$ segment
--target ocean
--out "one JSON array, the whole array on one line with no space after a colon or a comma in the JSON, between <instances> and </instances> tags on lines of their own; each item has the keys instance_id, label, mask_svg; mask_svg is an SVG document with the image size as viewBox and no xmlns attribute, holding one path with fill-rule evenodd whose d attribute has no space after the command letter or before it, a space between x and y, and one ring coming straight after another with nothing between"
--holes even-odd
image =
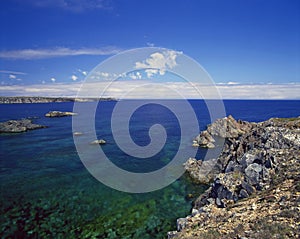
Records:
<instances>
[{"instance_id":1,"label":"ocean","mask_svg":"<svg viewBox=\"0 0 300 239\"><path fill-rule=\"evenodd\" d=\"M49 127L22 133L0 135L0 228L0 238L7 238L166 238L167 231L176 230L176 219L188 215L191 211L193 200L206 189L207 185L194 185L185 174L168 186L156 191L145 193L126 193L111 188L101 183L89 173L78 156L73 140L72 123L72 117L48 118L43 115L52 110L73 111L73 103L69 103L4 104L0 104L0 122L12 119L18 119L32 117L34 122ZM111 129L110 121L113 110L117 102L113 101L104 101L99 103L96 114L95 127L97 137L105 139L108 143L101 147L110 160L119 167L130 172L145 173L155 171L168 164L175 155L178 150L181 134L180 123L174 114L169 110L156 104L148 104L136 111L130 120L129 131L133 141L142 147L150 144L149 129L153 124L161 124L165 128L167 139L160 152L149 158L141 159L130 156L122 151L117 144ZM226 114L242 120L257 122L266 120L272 117L300 117L300 100L224 100ZM199 125L199 129L203 130L210 121L209 114L204 101L198 100L189 101L195 112ZM198 135L190 135L186 142L186 150L196 151L192 146L192 139ZM195 155L198 160L206 155L206 149L199 149ZM98 146L86 145L87 149ZM90 103L81 103L88 107Z\"/></svg>"}]
</instances>

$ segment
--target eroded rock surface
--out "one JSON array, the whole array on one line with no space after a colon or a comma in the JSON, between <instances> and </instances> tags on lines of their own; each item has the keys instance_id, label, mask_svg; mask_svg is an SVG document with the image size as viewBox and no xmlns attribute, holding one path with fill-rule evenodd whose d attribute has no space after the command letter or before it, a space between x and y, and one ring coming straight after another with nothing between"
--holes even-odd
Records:
<instances>
[{"instance_id":1,"label":"eroded rock surface","mask_svg":"<svg viewBox=\"0 0 300 239\"><path fill-rule=\"evenodd\" d=\"M215 163L207 175L203 175L203 166L206 162L189 159L184 165L190 176L199 183L206 183L211 179L211 186L206 192L198 197L194 204L192 215L178 221L182 224L176 226L180 232L170 232L168 238L264 238L272 233L278 235L273 238L300 238L300 222L299 218L300 206L300 118L284 119L273 118L262 123L252 123L235 120L230 116L208 126L207 132L211 135L216 135L225 138L223 150L217 159L213 159ZM260 226L260 233L254 228ZM271 228L266 225L271 224Z\"/></svg>"}]
</instances>

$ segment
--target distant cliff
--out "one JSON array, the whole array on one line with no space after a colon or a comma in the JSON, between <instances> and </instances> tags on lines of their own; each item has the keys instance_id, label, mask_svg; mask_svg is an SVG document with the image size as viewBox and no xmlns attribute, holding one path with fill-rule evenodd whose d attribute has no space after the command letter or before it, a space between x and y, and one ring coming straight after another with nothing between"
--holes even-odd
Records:
<instances>
[{"instance_id":1,"label":"distant cliff","mask_svg":"<svg viewBox=\"0 0 300 239\"><path fill-rule=\"evenodd\" d=\"M24 103L41 103L60 102L82 102L97 101L100 99L96 98L84 98L64 97L33 97L27 96L13 97L8 97L0 96L0 104L5 104ZM99 100L108 101L114 101L117 99L111 98L102 98Z\"/></svg>"}]
</instances>

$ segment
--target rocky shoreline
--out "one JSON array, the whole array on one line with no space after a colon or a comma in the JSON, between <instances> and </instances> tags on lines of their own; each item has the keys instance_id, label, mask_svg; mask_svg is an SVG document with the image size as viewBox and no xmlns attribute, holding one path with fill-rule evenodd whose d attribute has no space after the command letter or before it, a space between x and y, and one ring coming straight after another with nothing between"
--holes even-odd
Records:
<instances>
[{"instance_id":1,"label":"rocky shoreline","mask_svg":"<svg viewBox=\"0 0 300 239\"><path fill-rule=\"evenodd\" d=\"M28 96L12 97L8 97L0 96L0 104L8 104L27 103L49 103L56 102L54 103L65 102L82 102L101 101L116 101L116 99L108 97L109 98L100 98L102 99L96 98L86 98L66 97L38 97Z\"/></svg>"},{"instance_id":2,"label":"rocky shoreline","mask_svg":"<svg viewBox=\"0 0 300 239\"><path fill-rule=\"evenodd\" d=\"M253 123L242 121L236 121L231 115L213 123L194 140L194 146L213 148L216 137L220 137L225 139L223 148L220 155L217 159L210 159L204 162L191 158L184 165L191 178L198 183L210 183L210 188L196 199L191 215L177 220L177 231L169 232L168 238L247 238L300 238L300 177L299 173L300 167L300 117L287 119L274 118L258 123ZM203 169L209 165L211 170L208 174L203 175Z\"/></svg>"}]
</instances>

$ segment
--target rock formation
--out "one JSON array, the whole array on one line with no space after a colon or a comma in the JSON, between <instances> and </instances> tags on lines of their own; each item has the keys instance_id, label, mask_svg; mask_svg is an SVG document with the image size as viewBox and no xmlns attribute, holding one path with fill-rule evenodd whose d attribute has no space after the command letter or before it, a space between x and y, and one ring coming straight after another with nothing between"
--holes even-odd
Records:
<instances>
[{"instance_id":1,"label":"rock formation","mask_svg":"<svg viewBox=\"0 0 300 239\"><path fill-rule=\"evenodd\" d=\"M300 234L299 213L300 191L300 179L299 175L300 165L300 118L284 119L273 118L262 123L252 123L234 120L231 115L208 126L205 134L201 133L198 142L202 139L203 135L225 137L225 143L220 156L216 159L211 159L214 163L210 174L204 176L201 170L210 160L202 162L195 159L189 159L184 166L191 177L196 181L203 183L212 182L210 188L195 200L192 215L177 220L177 226L178 232L169 232L168 238L205 238L213 236L209 238L267 238L260 233L271 234L267 231L276 228L261 228L261 233L255 231L258 222L264 223L271 222L278 227L282 227L286 231L280 230L276 232L284 238L298 238ZM283 215L289 212L288 216Z\"/></svg>"},{"instance_id":2,"label":"rock formation","mask_svg":"<svg viewBox=\"0 0 300 239\"><path fill-rule=\"evenodd\" d=\"M45 114L46 117L59 117L72 116L77 115L77 113L71 112L67 112L55 111L51 111Z\"/></svg>"},{"instance_id":3,"label":"rock formation","mask_svg":"<svg viewBox=\"0 0 300 239\"><path fill-rule=\"evenodd\" d=\"M0 133L16 133L25 132L29 130L39 129L42 128L46 128L47 126L40 125L32 123L32 120L28 119L23 119L19 120L11 120L4 122L0 123Z\"/></svg>"}]
</instances>

